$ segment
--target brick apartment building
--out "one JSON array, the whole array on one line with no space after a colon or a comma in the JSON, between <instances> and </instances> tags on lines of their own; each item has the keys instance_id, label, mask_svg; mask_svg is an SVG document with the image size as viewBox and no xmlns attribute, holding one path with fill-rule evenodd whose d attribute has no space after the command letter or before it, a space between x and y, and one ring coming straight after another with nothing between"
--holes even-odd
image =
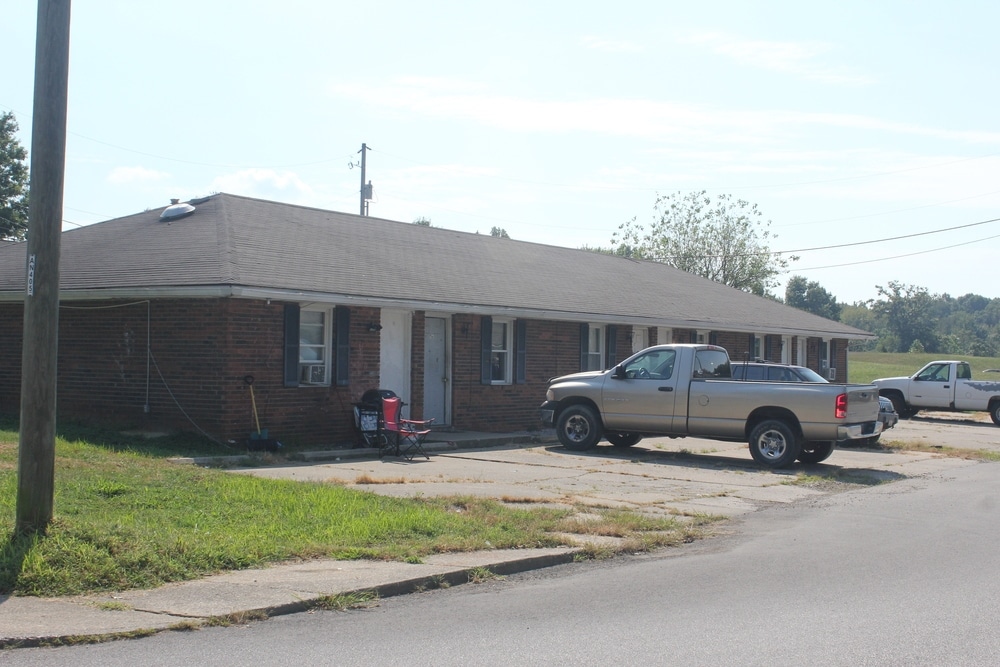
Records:
<instances>
[{"instance_id":1,"label":"brick apartment building","mask_svg":"<svg viewBox=\"0 0 1000 667\"><path fill-rule=\"evenodd\" d=\"M505 431L534 429L549 377L582 370L607 368L647 345L666 342L705 342L725 346L735 360L748 356L805 365L841 380L847 378L847 340L869 338L871 334L656 263L221 194L65 232L62 236L58 378L58 415L126 427L201 431L218 440L242 442L254 427L249 377L261 425L281 441L317 445L353 440L352 406L368 388L390 388L402 397L410 415L461 430ZM19 409L26 244L0 247L0 413L16 414Z\"/></svg>"}]
</instances>

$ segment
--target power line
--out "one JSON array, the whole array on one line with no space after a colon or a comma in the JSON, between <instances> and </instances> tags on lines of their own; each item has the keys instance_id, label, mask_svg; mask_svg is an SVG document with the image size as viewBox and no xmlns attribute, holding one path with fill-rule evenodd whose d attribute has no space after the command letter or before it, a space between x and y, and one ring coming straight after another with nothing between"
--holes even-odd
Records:
<instances>
[{"instance_id":1,"label":"power line","mask_svg":"<svg viewBox=\"0 0 1000 667\"><path fill-rule=\"evenodd\" d=\"M782 255L824 250L836 249L887 242L923 236L979 226L1000 221L1000 217L988 220L945 228L910 234L871 240L840 244L787 250L750 253L745 253L744 256ZM720 254L701 255L707 258L717 258L731 256L725 253ZM651 259L658 261L673 259L678 256L661 256ZM908 255L900 255L904 257Z\"/></svg>"},{"instance_id":2,"label":"power line","mask_svg":"<svg viewBox=\"0 0 1000 667\"><path fill-rule=\"evenodd\" d=\"M955 199L931 203L923 205L868 214L810 221L798 223L793 223L777 226L780 228L803 226L817 224L825 224L833 222L864 219L906 212L967 201L1000 193L1000 190L989 192L962 198Z\"/></svg>"},{"instance_id":3,"label":"power line","mask_svg":"<svg viewBox=\"0 0 1000 667\"><path fill-rule=\"evenodd\" d=\"M825 266L802 268L796 268L794 272L818 270L832 268L837 268L897 259L936 252L977 243L984 241L1000 238L1000 234L992 236L956 244L932 249L888 257L882 257L870 260L865 260Z\"/></svg>"},{"instance_id":4,"label":"power line","mask_svg":"<svg viewBox=\"0 0 1000 667\"><path fill-rule=\"evenodd\" d=\"M1000 221L1000 217L983 221L935 230L873 240L842 244L783 251L775 253L766 253L769 254L787 254L851 247L911 238L968 228L987 224Z\"/></svg>"},{"instance_id":5,"label":"power line","mask_svg":"<svg viewBox=\"0 0 1000 667\"><path fill-rule=\"evenodd\" d=\"M100 144L123 151L163 160L192 165L236 169L279 169L318 165L342 160L342 157L299 163L280 165L240 165L202 162L169 157L127 148L80 134L75 132L70 132L69 134Z\"/></svg>"},{"instance_id":6,"label":"power line","mask_svg":"<svg viewBox=\"0 0 1000 667\"><path fill-rule=\"evenodd\" d=\"M298 163L279 165L237 165L231 164L202 162L176 158L142 151L125 147L69 130L67 134L122 151L168 161L199 166L215 167L237 169L279 169L318 165L341 160L341 157ZM0 106L17 115L13 108L0 105Z\"/></svg>"}]
</instances>

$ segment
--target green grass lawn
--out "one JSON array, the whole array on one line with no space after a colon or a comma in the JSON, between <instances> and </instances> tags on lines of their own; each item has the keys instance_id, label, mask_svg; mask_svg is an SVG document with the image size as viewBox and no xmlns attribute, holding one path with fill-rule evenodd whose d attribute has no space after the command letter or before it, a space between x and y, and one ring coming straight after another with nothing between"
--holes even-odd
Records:
<instances>
[{"instance_id":1,"label":"green grass lawn","mask_svg":"<svg viewBox=\"0 0 1000 667\"><path fill-rule=\"evenodd\" d=\"M850 352L849 357L849 383L867 383L877 378L908 376L913 374L929 362L937 360L962 360L970 363L974 379L1000 379L1000 374L983 374L984 369L1000 369L1000 357L978 357L932 353L892 353L870 352Z\"/></svg>"},{"instance_id":2,"label":"green grass lawn","mask_svg":"<svg viewBox=\"0 0 1000 667\"><path fill-rule=\"evenodd\" d=\"M119 436L112 447L92 442L105 439L100 433L88 439L57 439L53 524L44 536L13 536L16 508L18 433L0 429L0 520L7 534L0 541L0 593L50 596L150 587L226 570L252 567L283 560L322 557L341 559L387 559L417 562L430 553L494 548L541 547L564 543L555 533L573 531L572 511L527 506L513 507L488 499L465 497L404 499L388 497L331 484L271 480L169 462L164 456L171 448L138 440L130 451ZM691 527L671 519L654 519L607 510L608 529L636 536L640 542L654 534L681 533Z\"/></svg>"}]
</instances>

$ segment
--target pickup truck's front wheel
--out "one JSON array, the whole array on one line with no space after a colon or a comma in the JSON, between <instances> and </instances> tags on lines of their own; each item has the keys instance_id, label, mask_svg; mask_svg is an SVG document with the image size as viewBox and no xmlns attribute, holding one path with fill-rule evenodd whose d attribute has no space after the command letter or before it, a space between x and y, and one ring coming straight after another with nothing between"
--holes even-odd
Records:
<instances>
[{"instance_id":1,"label":"pickup truck's front wheel","mask_svg":"<svg viewBox=\"0 0 1000 667\"><path fill-rule=\"evenodd\" d=\"M557 435L561 444L567 449L573 451L583 451L594 447L600 440L603 434L602 424L593 409L583 404L570 406L560 412L556 426Z\"/></svg>"},{"instance_id":2,"label":"pickup truck's front wheel","mask_svg":"<svg viewBox=\"0 0 1000 667\"><path fill-rule=\"evenodd\" d=\"M757 463L772 468L781 468L790 465L799 457L801 449L800 443L792 428L784 422L772 419L761 422L752 430L749 440L750 451L753 458Z\"/></svg>"},{"instance_id":3,"label":"pickup truck's front wheel","mask_svg":"<svg viewBox=\"0 0 1000 667\"><path fill-rule=\"evenodd\" d=\"M990 416L994 424L1000 426L1000 400L994 400L989 407Z\"/></svg>"},{"instance_id":4,"label":"pickup truck's front wheel","mask_svg":"<svg viewBox=\"0 0 1000 667\"><path fill-rule=\"evenodd\" d=\"M610 443L616 447L623 448L627 448L633 446L642 440L642 435L636 433L620 432L609 432L604 435Z\"/></svg>"}]
</instances>

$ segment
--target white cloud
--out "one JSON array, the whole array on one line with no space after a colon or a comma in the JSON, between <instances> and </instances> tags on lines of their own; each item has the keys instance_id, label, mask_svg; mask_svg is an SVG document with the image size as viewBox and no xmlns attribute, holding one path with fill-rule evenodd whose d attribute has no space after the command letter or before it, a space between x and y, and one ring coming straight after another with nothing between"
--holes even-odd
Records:
<instances>
[{"instance_id":1,"label":"white cloud","mask_svg":"<svg viewBox=\"0 0 1000 667\"><path fill-rule=\"evenodd\" d=\"M836 84L867 85L875 82L871 77L853 72L845 68L825 65L817 61L821 56L831 50L830 45L812 42L786 42L755 40L742 40L729 34L718 32L694 33L681 39L682 43L703 45L716 54L732 58L740 63L762 69L790 73L807 79Z\"/></svg>"},{"instance_id":2,"label":"white cloud","mask_svg":"<svg viewBox=\"0 0 1000 667\"><path fill-rule=\"evenodd\" d=\"M594 36L585 36L580 39L583 46L588 49L605 52L620 53L633 53L642 51L640 46L632 42L624 40L619 40L607 39Z\"/></svg>"},{"instance_id":3,"label":"white cloud","mask_svg":"<svg viewBox=\"0 0 1000 667\"><path fill-rule=\"evenodd\" d=\"M278 171L270 169L248 169L215 177L209 190L262 198L277 198L285 201L289 201L298 197L307 197L312 195L312 189L296 173L288 171Z\"/></svg>"},{"instance_id":4,"label":"white cloud","mask_svg":"<svg viewBox=\"0 0 1000 667\"><path fill-rule=\"evenodd\" d=\"M107 181L112 184L116 185L137 184L145 184L161 182L171 177L168 173L137 166L131 167L116 167L108 174Z\"/></svg>"},{"instance_id":5,"label":"white cloud","mask_svg":"<svg viewBox=\"0 0 1000 667\"><path fill-rule=\"evenodd\" d=\"M400 109L430 117L469 121L514 132L538 132L559 133L580 132L632 137L695 146L725 145L732 146L766 145L787 140L798 128L803 131L820 127L883 132L973 143L1000 143L1000 133L971 130L954 130L888 121L864 115L768 110L719 109L707 106L646 99L604 98L564 101L523 98L495 94L478 85L432 79L406 79L382 85L360 84L340 84L332 87L332 93L382 109Z\"/></svg>"}]
</instances>

